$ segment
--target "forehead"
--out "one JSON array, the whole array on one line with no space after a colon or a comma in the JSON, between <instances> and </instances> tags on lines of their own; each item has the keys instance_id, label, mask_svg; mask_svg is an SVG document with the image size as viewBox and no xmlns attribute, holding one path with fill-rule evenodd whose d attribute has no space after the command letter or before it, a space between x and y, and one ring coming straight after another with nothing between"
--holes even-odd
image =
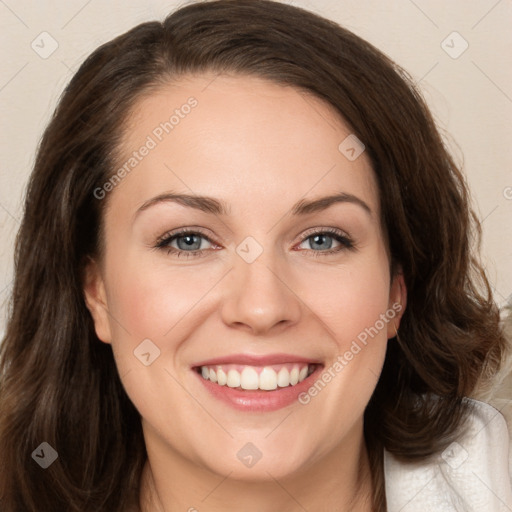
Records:
<instances>
[{"instance_id":1,"label":"forehead","mask_svg":"<svg viewBox=\"0 0 512 512\"><path fill-rule=\"evenodd\" d=\"M354 160L354 151L346 153L347 146L353 146L357 154L362 147L356 146L350 129L333 107L311 94L251 76L202 75L185 77L146 94L137 101L126 124L116 166L120 167L132 159L134 165L120 187L136 202L141 202L168 189L213 196L248 207L256 201L275 204L294 203L301 197L311 197L340 191L361 196L377 213L379 205L375 177L368 158L364 152Z\"/></svg>"}]
</instances>

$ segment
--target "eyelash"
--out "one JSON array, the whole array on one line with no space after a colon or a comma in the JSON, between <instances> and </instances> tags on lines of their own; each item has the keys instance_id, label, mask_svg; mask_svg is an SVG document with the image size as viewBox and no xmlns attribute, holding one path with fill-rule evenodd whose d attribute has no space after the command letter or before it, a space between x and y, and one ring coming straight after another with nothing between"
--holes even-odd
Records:
<instances>
[{"instance_id":1,"label":"eyelash","mask_svg":"<svg viewBox=\"0 0 512 512\"><path fill-rule=\"evenodd\" d=\"M192 251L183 251L170 246L169 244L176 239L188 235L199 235L210 243L216 245L210 238L199 230L184 229L180 231L167 233L158 239L154 248L167 251L167 254L175 253L179 258L182 254L187 258L198 256L200 257L205 256L205 249L200 249ZM300 245L307 240L317 235L328 235L341 244L338 248L321 251L317 251L310 249L306 249L306 251L313 253L314 257L318 257L335 254L343 250L354 250L355 246L353 241L339 230L334 228L325 228L320 230L309 232L303 237L299 244Z\"/></svg>"},{"instance_id":2,"label":"eyelash","mask_svg":"<svg viewBox=\"0 0 512 512\"><path fill-rule=\"evenodd\" d=\"M168 254L175 253L179 258L182 254L187 258L192 257L196 255L200 257L204 256L204 250L184 251L170 247L170 243L176 239L184 236L191 235L199 235L206 240L212 244L216 245L210 238L199 230L186 229L175 232L167 233L157 240L155 247L157 249L165 250Z\"/></svg>"},{"instance_id":3,"label":"eyelash","mask_svg":"<svg viewBox=\"0 0 512 512\"><path fill-rule=\"evenodd\" d=\"M346 250L355 250L355 242L340 230L333 228L325 228L323 229L306 232L299 245L305 241L317 235L328 235L340 243L339 247L322 251L317 251L310 249L306 249L306 251L311 252L316 257L331 255Z\"/></svg>"}]
</instances>

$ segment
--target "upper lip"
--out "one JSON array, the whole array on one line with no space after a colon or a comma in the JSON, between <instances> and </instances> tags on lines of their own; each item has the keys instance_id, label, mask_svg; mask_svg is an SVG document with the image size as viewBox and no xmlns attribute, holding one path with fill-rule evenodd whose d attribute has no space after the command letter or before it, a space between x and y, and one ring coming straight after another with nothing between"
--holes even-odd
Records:
<instances>
[{"instance_id":1,"label":"upper lip","mask_svg":"<svg viewBox=\"0 0 512 512\"><path fill-rule=\"evenodd\" d=\"M193 367L210 366L224 364L238 364L252 366L265 366L288 363L299 363L322 364L319 360L310 358L302 357L292 354L279 353L275 354L261 355L239 354L233 354L224 356L220 356L212 359L205 360L193 365Z\"/></svg>"}]
</instances>

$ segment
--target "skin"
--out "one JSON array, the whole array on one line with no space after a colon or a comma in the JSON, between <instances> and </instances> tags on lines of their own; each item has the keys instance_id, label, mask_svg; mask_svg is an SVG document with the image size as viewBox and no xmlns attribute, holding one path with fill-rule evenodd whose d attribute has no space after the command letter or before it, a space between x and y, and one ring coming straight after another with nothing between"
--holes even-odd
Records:
<instances>
[{"instance_id":1,"label":"skin","mask_svg":"<svg viewBox=\"0 0 512 512\"><path fill-rule=\"evenodd\" d=\"M371 480L363 437L363 413L379 378L388 340L399 326L399 315L388 323L307 406L296 403L274 412L241 412L210 396L190 367L202 360L235 353L260 354L288 353L321 361L328 369L366 327L374 326L380 315L399 302L405 310L405 288L401 275L391 278L386 240L383 234L377 185L370 162L365 153L350 162L337 148L352 131L329 105L310 95L253 77L204 75L184 78L138 100L126 129L118 161L120 166L172 112L193 96L199 103L108 195L104 224L105 253L89 265L84 289L99 339L111 345L124 387L141 415L148 457L142 484L142 511L226 511L234 507L248 512L316 510L370 511ZM160 236L183 227L199 228L211 241L200 237L202 254L188 257L155 247ZM167 201L136 211L151 198L170 192L210 196L228 204L228 215L216 215ZM326 209L296 217L290 211L297 201L329 196L336 192L350 193L366 203L371 212L352 202L335 203ZM235 250L248 235L254 238L264 250L254 262L248 264ZM160 356L147 367L132 352L147 337L160 349ZM326 228L335 228L354 241L351 249L328 236L316 246L310 235ZM263 455L250 469L237 458L237 452L250 441ZM175 249L186 246L175 239L171 244Z\"/></svg>"}]
</instances>

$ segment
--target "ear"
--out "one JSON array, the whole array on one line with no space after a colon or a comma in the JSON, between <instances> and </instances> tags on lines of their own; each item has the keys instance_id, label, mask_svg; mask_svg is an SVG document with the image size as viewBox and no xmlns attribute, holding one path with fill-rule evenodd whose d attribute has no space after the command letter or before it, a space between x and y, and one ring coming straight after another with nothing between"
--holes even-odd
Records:
<instances>
[{"instance_id":1,"label":"ear","mask_svg":"<svg viewBox=\"0 0 512 512\"><path fill-rule=\"evenodd\" d=\"M83 280L83 287L86 305L93 319L96 333L99 339L106 343L111 343L112 338L109 317L107 300L104 282L101 274L101 270L98 263L89 257L84 267Z\"/></svg>"},{"instance_id":2,"label":"ear","mask_svg":"<svg viewBox=\"0 0 512 512\"><path fill-rule=\"evenodd\" d=\"M403 274L399 269L395 274L391 282L388 309L391 319L387 324L387 335L388 339L395 337L399 328L401 319L405 311L407 303L407 291Z\"/></svg>"}]
</instances>

